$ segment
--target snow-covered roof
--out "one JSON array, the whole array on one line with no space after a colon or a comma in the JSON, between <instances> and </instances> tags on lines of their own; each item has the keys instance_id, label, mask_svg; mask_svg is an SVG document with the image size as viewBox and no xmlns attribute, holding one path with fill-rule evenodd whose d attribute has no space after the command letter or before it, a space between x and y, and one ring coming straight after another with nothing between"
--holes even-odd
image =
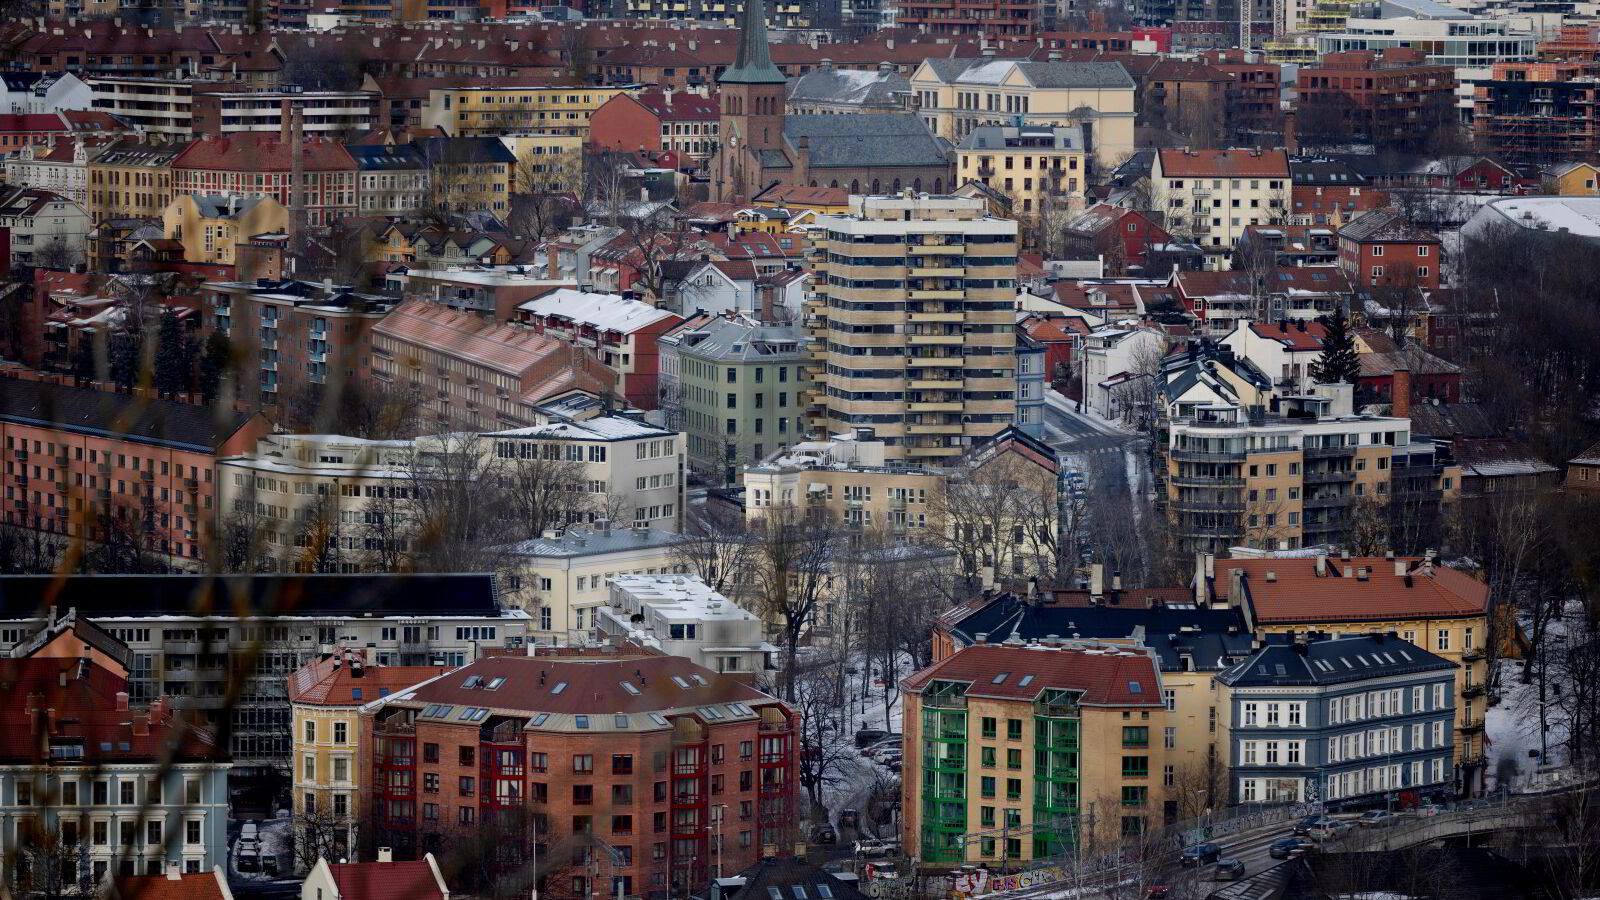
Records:
<instances>
[{"instance_id":1,"label":"snow-covered roof","mask_svg":"<svg viewBox=\"0 0 1600 900\"><path fill-rule=\"evenodd\" d=\"M486 433L485 437L493 438L510 437L539 438L551 440L571 440L614 441L653 438L670 437L675 433L626 416L604 416L581 421L562 421L521 428Z\"/></svg>"},{"instance_id":2,"label":"snow-covered roof","mask_svg":"<svg viewBox=\"0 0 1600 900\"><path fill-rule=\"evenodd\" d=\"M519 305L518 309L530 315L540 317L555 316L606 331L629 333L656 322L675 317L671 312L637 300L628 299L616 294L592 293L570 288L561 288Z\"/></svg>"}]
</instances>

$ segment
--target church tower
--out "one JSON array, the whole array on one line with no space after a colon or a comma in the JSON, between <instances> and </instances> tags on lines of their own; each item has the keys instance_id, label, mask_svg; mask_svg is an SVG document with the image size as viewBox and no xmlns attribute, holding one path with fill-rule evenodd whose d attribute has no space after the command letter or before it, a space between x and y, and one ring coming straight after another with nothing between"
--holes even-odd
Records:
<instances>
[{"instance_id":1,"label":"church tower","mask_svg":"<svg viewBox=\"0 0 1600 900\"><path fill-rule=\"evenodd\" d=\"M728 200L735 196L747 197L761 190L761 150L781 150L787 79L771 60L766 25L764 0L746 0L741 18L740 39L735 64L719 77L720 113L717 194L719 200Z\"/></svg>"}]
</instances>

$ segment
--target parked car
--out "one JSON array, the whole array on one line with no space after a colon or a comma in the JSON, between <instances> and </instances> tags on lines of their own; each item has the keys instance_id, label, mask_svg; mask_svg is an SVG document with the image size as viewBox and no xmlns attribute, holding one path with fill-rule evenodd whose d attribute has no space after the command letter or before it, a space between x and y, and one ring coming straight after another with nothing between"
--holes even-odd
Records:
<instances>
[{"instance_id":1,"label":"parked car","mask_svg":"<svg viewBox=\"0 0 1600 900\"><path fill-rule=\"evenodd\" d=\"M868 729L864 728L857 731L855 735L855 746L859 749L864 749L887 738L889 733L880 729Z\"/></svg>"},{"instance_id":2,"label":"parked car","mask_svg":"<svg viewBox=\"0 0 1600 900\"><path fill-rule=\"evenodd\" d=\"M855 841L854 850L856 856L864 858L875 858L887 856L889 852L888 844L880 840L866 838Z\"/></svg>"},{"instance_id":3,"label":"parked car","mask_svg":"<svg viewBox=\"0 0 1600 900\"><path fill-rule=\"evenodd\" d=\"M1157 881L1150 886L1146 895L1146 900L1165 900L1169 897L1171 892L1170 885L1162 881Z\"/></svg>"},{"instance_id":4,"label":"parked car","mask_svg":"<svg viewBox=\"0 0 1600 900\"><path fill-rule=\"evenodd\" d=\"M836 830L831 825L825 824L815 826L812 830L811 842L817 844L836 844L838 839Z\"/></svg>"},{"instance_id":5,"label":"parked car","mask_svg":"<svg viewBox=\"0 0 1600 900\"><path fill-rule=\"evenodd\" d=\"M859 823L859 811L852 808L847 808L840 811L839 824L842 827L856 827Z\"/></svg>"},{"instance_id":6,"label":"parked car","mask_svg":"<svg viewBox=\"0 0 1600 900\"><path fill-rule=\"evenodd\" d=\"M1300 836L1294 836L1277 840L1269 846L1269 856L1274 859L1284 860L1300 856L1316 846L1308 837Z\"/></svg>"},{"instance_id":7,"label":"parked car","mask_svg":"<svg viewBox=\"0 0 1600 900\"><path fill-rule=\"evenodd\" d=\"M1443 807L1435 803L1425 803L1415 809L1415 814L1419 817L1427 818L1439 815L1443 812Z\"/></svg>"},{"instance_id":8,"label":"parked car","mask_svg":"<svg viewBox=\"0 0 1600 900\"><path fill-rule=\"evenodd\" d=\"M1326 826L1332 823L1340 821L1329 816L1323 815L1310 815L1301 819L1293 826L1292 833L1296 835L1309 835L1314 829Z\"/></svg>"},{"instance_id":9,"label":"parked car","mask_svg":"<svg viewBox=\"0 0 1600 900\"><path fill-rule=\"evenodd\" d=\"M1221 856L1222 848L1217 844L1208 842L1189 846L1180 853L1180 866L1185 867L1196 867L1204 864L1216 862Z\"/></svg>"},{"instance_id":10,"label":"parked car","mask_svg":"<svg viewBox=\"0 0 1600 900\"><path fill-rule=\"evenodd\" d=\"M1364 827L1384 827L1392 825L1397 821L1396 815L1386 810L1369 810L1356 820L1357 824Z\"/></svg>"},{"instance_id":11,"label":"parked car","mask_svg":"<svg viewBox=\"0 0 1600 900\"><path fill-rule=\"evenodd\" d=\"M1238 880L1244 876L1246 868L1242 861L1234 858L1221 858L1216 863L1213 875L1213 880L1224 881Z\"/></svg>"}]
</instances>

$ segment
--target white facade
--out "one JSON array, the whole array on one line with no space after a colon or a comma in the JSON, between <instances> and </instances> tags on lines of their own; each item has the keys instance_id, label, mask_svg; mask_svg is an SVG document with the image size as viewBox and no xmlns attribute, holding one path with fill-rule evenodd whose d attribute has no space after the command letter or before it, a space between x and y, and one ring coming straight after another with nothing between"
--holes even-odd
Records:
<instances>
[{"instance_id":1,"label":"white facade","mask_svg":"<svg viewBox=\"0 0 1600 900\"><path fill-rule=\"evenodd\" d=\"M93 92L89 85L71 72L41 74L37 79L27 78L33 73L13 73L24 76L13 84L10 77L0 78L0 112L11 114L50 114L73 110L85 110L93 108Z\"/></svg>"},{"instance_id":2,"label":"white facade","mask_svg":"<svg viewBox=\"0 0 1600 900\"><path fill-rule=\"evenodd\" d=\"M607 636L625 636L643 645L658 648L670 655L683 657L714 671L762 679L775 647L765 641L762 620L706 585L697 575L620 575L610 581L608 606L596 608L596 628Z\"/></svg>"},{"instance_id":3,"label":"white facade","mask_svg":"<svg viewBox=\"0 0 1600 900\"><path fill-rule=\"evenodd\" d=\"M1166 215L1168 231L1178 238L1188 238L1208 251L1208 261L1219 260L1228 254L1249 225L1277 224L1286 220L1290 206L1290 177L1283 151L1274 151L1285 162L1283 171L1239 177L1220 167L1216 172L1174 174L1163 169L1162 153L1178 153L1187 151L1158 151L1152 164L1150 180L1152 207ZM1197 151L1202 155L1217 151ZM1248 151L1223 151L1236 154Z\"/></svg>"},{"instance_id":4,"label":"white facade","mask_svg":"<svg viewBox=\"0 0 1600 900\"><path fill-rule=\"evenodd\" d=\"M1083 364L1082 383L1089 388L1090 407L1103 418L1122 417L1127 401L1126 392L1116 389L1121 375L1150 376L1155 373L1157 362L1165 352L1167 343L1164 335L1151 330L1100 328L1084 337L1081 342ZM1141 392L1148 395L1148 385Z\"/></svg>"},{"instance_id":5,"label":"white facade","mask_svg":"<svg viewBox=\"0 0 1600 900\"><path fill-rule=\"evenodd\" d=\"M582 526L548 533L505 549L511 574L501 583L506 601L522 608L530 618L530 640L547 644L582 644L591 639L599 609L610 603L609 582L618 575L655 575L687 572L687 566L678 560L678 546L682 539L677 534L644 527L630 528L600 522L591 527Z\"/></svg>"},{"instance_id":6,"label":"white facade","mask_svg":"<svg viewBox=\"0 0 1600 900\"><path fill-rule=\"evenodd\" d=\"M193 136L192 113L192 93L195 82L188 79L104 76L94 78L89 82L93 95L93 108L120 117L145 134L159 134L188 139Z\"/></svg>"},{"instance_id":7,"label":"white facade","mask_svg":"<svg viewBox=\"0 0 1600 900\"><path fill-rule=\"evenodd\" d=\"M606 497L588 517L589 523L604 517L621 524L642 525L670 532L681 531L684 508L684 485L681 435L628 417L605 416L580 421L554 421L530 427L482 434L499 460L532 459L531 454L585 463L585 489Z\"/></svg>"},{"instance_id":8,"label":"white facade","mask_svg":"<svg viewBox=\"0 0 1600 900\"><path fill-rule=\"evenodd\" d=\"M1534 59L1539 38L1534 32L1531 20L1517 17L1462 20L1398 17L1377 19L1350 18L1344 31L1317 35L1318 56L1352 50L1385 50L1395 48L1424 48L1427 52L1426 62L1431 65L1448 65L1458 67L1491 67L1494 63Z\"/></svg>"},{"instance_id":9,"label":"white facade","mask_svg":"<svg viewBox=\"0 0 1600 900\"><path fill-rule=\"evenodd\" d=\"M30 190L0 195L0 225L11 229L11 265L35 265L41 262L48 262L54 246L59 245L63 256L69 262L84 262L87 258L87 236L90 229L90 217L82 205L64 197L51 194L49 199L35 202Z\"/></svg>"},{"instance_id":10,"label":"white facade","mask_svg":"<svg viewBox=\"0 0 1600 900\"><path fill-rule=\"evenodd\" d=\"M5 176L7 184L37 188L51 191L86 207L88 203L88 163L90 154L83 141L74 141L70 159L44 159L53 149L48 145L31 144L24 147L15 155L7 158L5 164Z\"/></svg>"},{"instance_id":11,"label":"white facade","mask_svg":"<svg viewBox=\"0 0 1600 900\"><path fill-rule=\"evenodd\" d=\"M1296 391L1309 389L1314 383L1310 371L1311 365L1321 356L1321 348L1296 349L1292 340L1286 341L1273 337L1270 329L1266 335L1257 333L1249 320L1240 320L1235 328L1221 343L1249 362L1279 385Z\"/></svg>"}]
</instances>

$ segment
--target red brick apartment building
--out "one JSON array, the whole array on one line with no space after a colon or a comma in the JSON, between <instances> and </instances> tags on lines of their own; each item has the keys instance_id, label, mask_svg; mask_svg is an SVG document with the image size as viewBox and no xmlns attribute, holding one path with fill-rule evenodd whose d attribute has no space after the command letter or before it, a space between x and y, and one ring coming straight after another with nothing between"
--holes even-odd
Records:
<instances>
[{"instance_id":1,"label":"red brick apartment building","mask_svg":"<svg viewBox=\"0 0 1600 900\"><path fill-rule=\"evenodd\" d=\"M193 142L171 162L173 195L230 193L251 197L272 197L288 208L292 202L290 187L295 144L281 133L247 132L218 137L209 135ZM313 137L301 143L300 154L307 187L302 191L307 225L318 226L356 215L357 164L341 144Z\"/></svg>"},{"instance_id":2,"label":"red brick apartment building","mask_svg":"<svg viewBox=\"0 0 1600 900\"><path fill-rule=\"evenodd\" d=\"M1380 51L1351 51L1326 54L1318 65L1305 67L1299 72L1297 103L1298 125L1308 136L1318 131L1334 131L1349 138L1376 142L1391 146L1412 146L1425 139L1437 122L1453 121L1456 81L1453 67L1427 64L1422 50L1410 48L1394 48Z\"/></svg>"},{"instance_id":3,"label":"red brick apartment building","mask_svg":"<svg viewBox=\"0 0 1600 900\"><path fill-rule=\"evenodd\" d=\"M896 20L897 25L907 29L940 36L957 35L1030 36L1039 29L1041 4L1021 0L902 0Z\"/></svg>"},{"instance_id":4,"label":"red brick apartment building","mask_svg":"<svg viewBox=\"0 0 1600 900\"><path fill-rule=\"evenodd\" d=\"M1370 290L1376 288L1417 288L1427 293L1440 287L1440 255L1442 243L1439 237L1413 226L1393 210L1374 210L1361 215L1339 230L1339 265L1354 285Z\"/></svg>"},{"instance_id":5,"label":"red brick apartment building","mask_svg":"<svg viewBox=\"0 0 1600 900\"><path fill-rule=\"evenodd\" d=\"M775 698L678 657L616 655L608 657L490 656L389 699L362 717L364 763L372 774L371 831L377 841L403 857L436 851L450 841L494 836L505 848L509 867L528 861L519 840L537 844L541 865L552 864L541 893L558 898L612 894L652 898L687 895L708 883L714 860L724 873L738 872L757 862L766 846L786 855L794 839L796 741L790 711Z\"/></svg>"},{"instance_id":6,"label":"red brick apartment building","mask_svg":"<svg viewBox=\"0 0 1600 900\"><path fill-rule=\"evenodd\" d=\"M213 472L217 457L252 452L258 438L271 430L262 416L237 413L219 417L213 408L39 382L0 378L0 438L4 445L4 522L68 538L103 541L114 528L144 539L149 551L166 557L173 568L196 568L202 562L216 517Z\"/></svg>"}]
</instances>

